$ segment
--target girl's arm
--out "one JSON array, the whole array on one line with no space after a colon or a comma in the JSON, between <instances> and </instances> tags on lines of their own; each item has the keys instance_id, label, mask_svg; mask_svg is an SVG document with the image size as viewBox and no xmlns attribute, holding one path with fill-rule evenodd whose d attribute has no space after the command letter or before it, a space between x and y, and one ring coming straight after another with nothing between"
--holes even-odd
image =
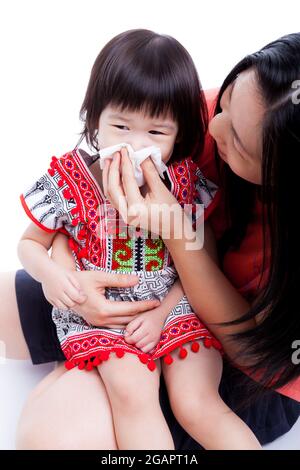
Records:
<instances>
[{"instance_id":1,"label":"girl's arm","mask_svg":"<svg viewBox=\"0 0 300 470\"><path fill-rule=\"evenodd\" d=\"M20 261L29 274L36 280L41 283L46 297L51 304L61 309L72 308L76 302L83 302L86 298L80 288L80 284L71 271L71 270L61 266L54 262L49 256L48 251L51 247L56 232L46 232L32 222L25 231L18 245L18 253Z\"/></svg>"},{"instance_id":2,"label":"girl's arm","mask_svg":"<svg viewBox=\"0 0 300 470\"><path fill-rule=\"evenodd\" d=\"M57 232L47 232L39 228L34 223L30 223L20 239L17 250L19 258L23 266L32 277L39 282L42 282L55 268L55 262L49 258L48 251L51 248L53 240Z\"/></svg>"},{"instance_id":3,"label":"girl's arm","mask_svg":"<svg viewBox=\"0 0 300 470\"><path fill-rule=\"evenodd\" d=\"M51 258L54 262L63 267L72 271L76 270L75 269L75 261L68 243L68 237L63 234L58 232L55 236L52 243Z\"/></svg>"}]
</instances>

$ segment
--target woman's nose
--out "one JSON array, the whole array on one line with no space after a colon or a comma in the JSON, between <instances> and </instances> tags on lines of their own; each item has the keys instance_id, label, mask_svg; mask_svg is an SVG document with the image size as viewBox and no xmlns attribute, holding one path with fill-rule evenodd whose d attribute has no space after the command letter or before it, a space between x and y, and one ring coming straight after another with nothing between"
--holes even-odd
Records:
<instances>
[{"instance_id":1,"label":"woman's nose","mask_svg":"<svg viewBox=\"0 0 300 470\"><path fill-rule=\"evenodd\" d=\"M223 113L219 113L212 118L209 124L209 132L212 137L218 142L219 141L226 142L227 138L226 139L229 129L229 127L226 122L226 119Z\"/></svg>"}]
</instances>

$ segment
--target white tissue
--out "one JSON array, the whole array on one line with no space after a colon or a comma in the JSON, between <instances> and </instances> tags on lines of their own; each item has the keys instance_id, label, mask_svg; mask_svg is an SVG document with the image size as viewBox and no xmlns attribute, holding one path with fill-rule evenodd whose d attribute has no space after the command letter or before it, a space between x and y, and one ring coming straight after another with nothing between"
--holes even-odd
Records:
<instances>
[{"instance_id":1,"label":"white tissue","mask_svg":"<svg viewBox=\"0 0 300 470\"><path fill-rule=\"evenodd\" d=\"M103 171L105 159L112 159L115 152L120 151L122 147L126 147L128 151L129 157L133 165L136 180L139 187L143 185L145 182L142 170L140 166L143 161L148 157L152 157L151 158L159 173L162 178L164 178L163 172L166 171L167 167L162 160L160 148L153 146L147 147L139 150L135 152L134 151L130 144L124 143L119 144L101 149L99 153L100 155L100 167Z\"/></svg>"}]
</instances>

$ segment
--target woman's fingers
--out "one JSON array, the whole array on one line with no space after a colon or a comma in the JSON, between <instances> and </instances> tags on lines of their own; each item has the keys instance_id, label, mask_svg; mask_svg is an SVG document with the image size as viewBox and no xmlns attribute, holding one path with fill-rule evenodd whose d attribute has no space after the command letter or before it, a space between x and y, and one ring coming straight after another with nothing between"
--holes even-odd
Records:
<instances>
[{"instance_id":1,"label":"woman's fingers","mask_svg":"<svg viewBox=\"0 0 300 470\"><path fill-rule=\"evenodd\" d=\"M122 156L121 163L121 169L122 179L124 191L126 195L128 206L132 206L139 202L142 198L139 188L136 181L134 173L132 164L128 155L128 152L126 148L121 148L121 155ZM134 213L129 215L134 216Z\"/></svg>"},{"instance_id":2,"label":"woman's fingers","mask_svg":"<svg viewBox=\"0 0 300 470\"><path fill-rule=\"evenodd\" d=\"M109 324L101 325L103 326L111 328L125 328L127 324L129 324L134 319L138 317L136 316L125 316L121 317L113 317L110 321L109 319Z\"/></svg>"},{"instance_id":3,"label":"woman's fingers","mask_svg":"<svg viewBox=\"0 0 300 470\"><path fill-rule=\"evenodd\" d=\"M141 169L142 167L144 177L151 191L154 192L157 190L158 185L164 187L165 189L165 187L155 166L151 158L148 157L148 158L144 160L141 164Z\"/></svg>"},{"instance_id":4,"label":"woman's fingers","mask_svg":"<svg viewBox=\"0 0 300 470\"><path fill-rule=\"evenodd\" d=\"M107 159L106 159L104 163L104 167L102 173L102 180L103 190L105 197L107 197L108 185L108 177L111 160Z\"/></svg>"},{"instance_id":5,"label":"woman's fingers","mask_svg":"<svg viewBox=\"0 0 300 470\"><path fill-rule=\"evenodd\" d=\"M122 288L131 287L138 284L139 280L138 276L133 274L121 274L109 272L99 271L94 271L92 274L93 279L103 287L118 287Z\"/></svg>"},{"instance_id":6,"label":"woman's fingers","mask_svg":"<svg viewBox=\"0 0 300 470\"><path fill-rule=\"evenodd\" d=\"M108 171L107 188L107 196L115 209L117 209L124 221L126 222L127 218L127 203L126 199L121 182L120 173L120 153L116 152L114 155Z\"/></svg>"},{"instance_id":7,"label":"woman's fingers","mask_svg":"<svg viewBox=\"0 0 300 470\"><path fill-rule=\"evenodd\" d=\"M112 317L116 317L122 315L132 315L154 309L160 304L156 300L134 301L111 301L106 299L104 302L106 304L102 306L103 310L105 309L108 315Z\"/></svg>"}]
</instances>

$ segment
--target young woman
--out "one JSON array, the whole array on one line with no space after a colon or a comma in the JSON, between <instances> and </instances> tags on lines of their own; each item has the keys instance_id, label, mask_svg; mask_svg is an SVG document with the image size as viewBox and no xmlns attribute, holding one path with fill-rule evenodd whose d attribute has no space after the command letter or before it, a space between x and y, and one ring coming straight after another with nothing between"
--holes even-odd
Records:
<instances>
[{"instance_id":1,"label":"young woman","mask_svg":"<svg viewBox=\"0 0 300 470\"><path fill-rule=\"evenodd\" d=\"M215 116L211 121L210 131L218 146L219 154L225 162L226 183L225 189L229 199L230 217L227 231L215 222L216 233L222 234L221 246L224 275L203 249L196 252L185 250L185 239L165 239L176 265L185 291L194 309L222 343L228 358L241 368L255 364L260 371L268 371L261 380L270 385L283 385L299 375L299 369L292 363L290 345L297 337L299 328L292 301L296 298L296 279L298 260L293 206L296 202L297 159L293 156L299 153L299 110L292 100L293 92L292 84L299 77L300 39L297 33L279 40L241 61L225 81L220 91ZM102 384L89 372L86 376L86 382L73 370L65 373L60 365L33 393L27 404L20 424L18 446L25 448L115 448L110 409ZM258 398L240 413L262 444L270 441L287 431L299 417L300 406L297 402L271 390L262 398ZM227 362L220 388L220 394L232 409L236 409L242 390L237 386L245 374L237 371L233 378L228 372L234 370ZM151 190L151 203L175 203L174 199L161 182L150 161L143 164L144 173ZM161 402L178 449L199 448L183 431L170 413L163 386L161 390ZM228 327L215 324L240 318L250 310L249 317L254 315L258 326L251 330L248 349L243 348L240 340L232 341L228 335L246 329L247 322ZM130 207L132 197L139 200L147 211L148 206L139 193L133 179L129 163L124 154L121 167L125 193ZM106 194L118 208L118 197L121 187L118 183L119 170L116 161L111 164ZM269 254L266 248L264 258L267 283L260 276L263 266L260 255L263 248L263 234L272 234ZM91 406L86 402L84 412L73 414L77 399L83 402L88 388ZM201 157L202 172L208 177L213 170L211 157L205 160ZM17 294L21 313L26 282L17 283ZM87 425L86 416L92 416L88 433L85 427L84 436L77 434L83 422ZM103 397L102 406L95 412L92 402L101 392ZM219 301L211 305L207 293L219 291ZM58 409L56 397L58 393L69 398ZM40 291L34 298L47 307ZM57 351L51 358L62 359L61 353L56 345ZM29 287L39 286L29 278ZM44 335L41 327L38 336ZM253 264L249 270L249 258ZM9 302L16 302L12 296ZM219 184L224 185L221 177Z\"/></svg>"}]
</instances>

